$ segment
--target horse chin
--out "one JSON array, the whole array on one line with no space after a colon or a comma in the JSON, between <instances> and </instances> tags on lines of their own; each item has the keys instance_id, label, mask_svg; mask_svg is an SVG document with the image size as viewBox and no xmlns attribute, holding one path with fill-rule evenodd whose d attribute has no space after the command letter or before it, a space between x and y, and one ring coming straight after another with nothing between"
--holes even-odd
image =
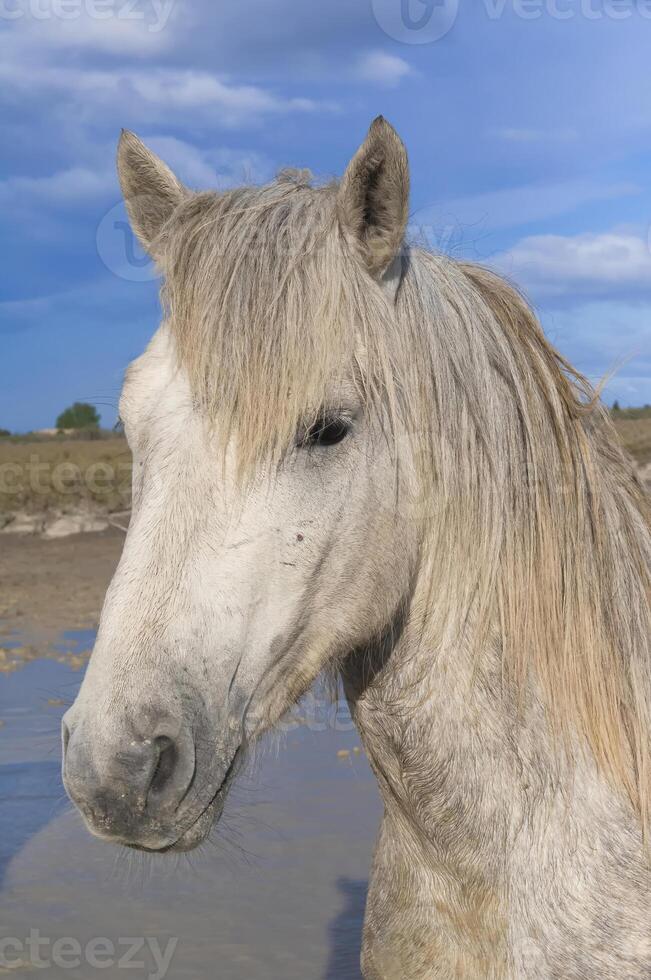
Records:
<instances>
[{"instance_id":1,"label":"horse chin","mask_svg":"<svg viewBox=\"0 0 651 980\"><path fill-rule=\"evenodd\" d=\"M218 815L218 810L221 815L221 807L217 806L216 802L213 802L201 815L195 823L187 830L186 830L176 842L165 850L170 853L187 852L197 848L207 837Z\"/></svg>"},{"instance_id":2,"label":"horse chin","mask_svg":"<svg viewBox=\"0 0 651 980\"><path fill-rule=\"evenodd\" d=\"M120 843L127 848L145 853L162 855L174 853L188 852L196 848L206 839L221 808L217 806L215 801L206 808L192 825L187 829L173 843L164 843L159 846L131 841L124 840Z\"/></svg>"}]
</instances>

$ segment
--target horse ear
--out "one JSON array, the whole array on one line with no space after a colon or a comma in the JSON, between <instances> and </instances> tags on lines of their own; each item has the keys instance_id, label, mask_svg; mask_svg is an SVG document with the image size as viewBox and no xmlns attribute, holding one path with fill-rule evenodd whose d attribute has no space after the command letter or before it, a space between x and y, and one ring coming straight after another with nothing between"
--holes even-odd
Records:
<instances>
[{"instance_id":1,"label":"horse ear","mask_svg":"<svg viewBox=\"0 0 651 980\"><path fill-rule=\"evenodd\" d=\"M338 194L337 210L340 226L347 238L351 240L361 255L369 272L377 279L381 279L401 250L408 218L409 194L409 169L406 149L396 131L381 115L373 121L365 140L352 159L343 177Z\"/></svg>"},{"instance_id":2,"label":"horse ear","mask_svg":"<svg viewBox=\"0 0 651 980\"><path fill-rule=\"evenodd\" d=\"M188 192L165 163L161 160L133 133L123 129L118 148L117 168L124 199L132 228L144 249L156 258L156 241L165 223Z\"/></svg>"}]
</instances>

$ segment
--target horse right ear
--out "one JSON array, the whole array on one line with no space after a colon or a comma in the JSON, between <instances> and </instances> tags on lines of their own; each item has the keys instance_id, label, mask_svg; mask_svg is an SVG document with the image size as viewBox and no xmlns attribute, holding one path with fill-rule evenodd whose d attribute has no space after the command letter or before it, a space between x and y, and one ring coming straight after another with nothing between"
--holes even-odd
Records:
<instances>
[{"instance_id":1,"label":"horse right ear","mask_svg":"<svg viewBox=\"0 0 651 980\"><path fill-rule=\"evenodd\" d=\"M361 257L371 275L377 279L382 279L399 255L407 226L409 202L409 172L407 152L395 129L380 115L373 122L365 140L347 167L338 192L337 209L339 224L346 237Z\"/></svg>"},{"instance_id":2,"label":"horse right ear","mask_svg":"<svg viewBox=\"0 0 651 980\"><path fill-rule=\"evenodd\" d=\"M161 160L133 133L123 129L118 148L117 166L119 178L132 229L145 250L154 258L158 258L156 244L163 227L179 204L189 192L180 182L166 164Z\"/></svg>"}]
</instances>

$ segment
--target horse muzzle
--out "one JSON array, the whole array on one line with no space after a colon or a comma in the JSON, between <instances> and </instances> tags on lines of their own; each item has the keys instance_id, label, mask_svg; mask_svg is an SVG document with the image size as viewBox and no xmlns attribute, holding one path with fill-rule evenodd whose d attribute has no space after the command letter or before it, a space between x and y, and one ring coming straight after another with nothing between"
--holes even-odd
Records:
<instances>
[{"instance_id":1,"label":"horse muzzle","mask_svg":"<svg viewBox=\"0 0 651 980\"><path fill-rule=\"evenodd\" d=\"M82 814L91 833L102 839L149 851L191 850L205 838L219 815L235 768L233 754L230 763L220 765L212 752L210 759L200 760L196 741L191 727L164 713L147 712L148 722L146 734L133 728L124 735L125 725L119 724L114 735L96 732L82 720L75 722L72 708L63 719L63 779L67 793ZM203 737L199 744L207 744Z\"/></svg>"}]
</instances>

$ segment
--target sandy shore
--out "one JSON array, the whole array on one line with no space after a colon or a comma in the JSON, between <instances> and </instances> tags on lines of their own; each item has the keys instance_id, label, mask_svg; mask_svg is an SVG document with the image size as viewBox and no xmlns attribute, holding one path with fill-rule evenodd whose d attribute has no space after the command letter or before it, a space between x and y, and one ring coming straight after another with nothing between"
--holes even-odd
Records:
<instances>
[{"instance_id":1,"label":"sandy shore","mask_svg":"<svg viewBox=\"0 0 651 980\"><path fill-rule=\"evenodd\" d=\"M39 537L18 535L3 536L0 545L0 623L4 637L18 630L30 645L42 649L65 630L92 629L96 627L106 590L119 559L124 541L124 533L111 529L101 533L75 535L67 538L48 540ZM0 648L3 641L0 633Z\"/></svg>"}]
</instances>

